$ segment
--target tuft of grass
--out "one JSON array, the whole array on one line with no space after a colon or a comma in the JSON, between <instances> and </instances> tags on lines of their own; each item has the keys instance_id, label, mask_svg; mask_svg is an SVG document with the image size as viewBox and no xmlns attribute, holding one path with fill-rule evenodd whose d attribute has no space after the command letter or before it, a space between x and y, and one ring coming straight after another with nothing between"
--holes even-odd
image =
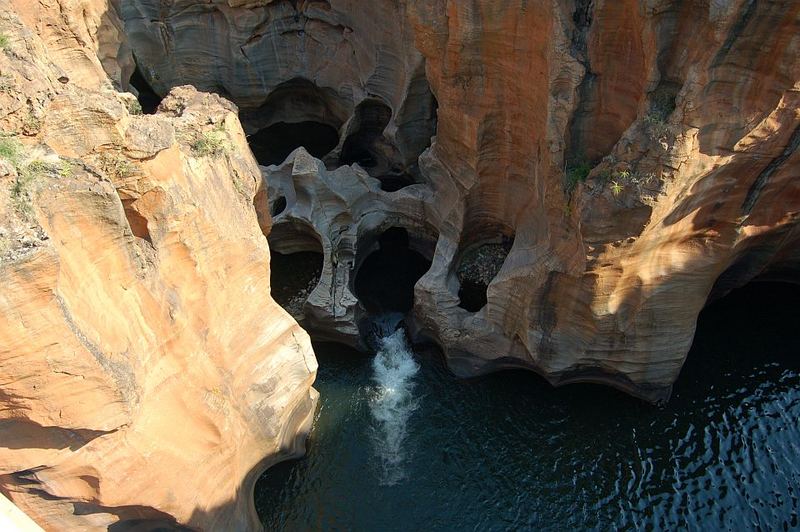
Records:
<instances>
[{"instance_id":1,"label":"tuft of grass","mask_svg":"<svg viewBox=\"0 0 800 532\"><path fill-rule=\"evenodd\" d=\"M137 166L121 154L113 153L103 153L100 157L100 164L101 168L106 175L119 179L125 179L135 174L137 170Z\"/></svg>"},{"instance_id":2,"label":"tuft of grass","mask_svg":"<svg viewBox=\"0 0 800 532\"><path fill-rule=\"evenodd\" d=\"M62 178L68 178L74 175L75 166L73 162L69 160L65 159L60 159L58 167L58 175Z\"/></svg>"},{"instance_id":3,"label":"tuft of grass","mask_svg":"<svg viewBox=\"0 0 800 532\"><path fill-rule=\"evenodd\" d=\"M583 160L567 168L565 175L565 188L568 193L572 192L578 183L585 181L592 168L590 164L587 161Z\"/></svg>"},{"instance_id":4,"label":"tuft of grass","mask_svg":"<svg viewBox=\"0 0 800 532\"><path fill-rule=\"evenodd\" d=\"M667 136L670 132L669 125L663 117L657 113L650 113L644 117L644 122L647 126L653 139L661 139Z\"/></svg>"},{"instance_id":5,"label":"tuft of grass","mask_svg":"<svg viewBox=\"0 0 800 532\"><path fill-rule=\"evenodd\" d=\"M11 196L14 207L20 214L27 218L31 218L33 214L33 190L38 182L44 177L48 175L58 174L59 170L59 165L39 160L35 160L22 167L18 168L17 176L14 184L11 190Z\"/></svg>"},{"instance_id":6,"label":"tuft of grass","mask_svg":"<svg viewBox=\"0 0 800 532\"><path fill-rule=\"evenodd\" d=\"M9 47L10 43L10 39L7 34L4 33L0 33L0 49L5 49Z\"/></svg>"},{"instance_id":7,"label":"tuft of grass","mask_svg":"<svg viewBox=\"0 0 800 532\"><path fill-rule=\"evenodd\" d=\"M612 194L616 197L620 195L624 189L624 185L615 180L613 180L610 187Z\"/></svg>"},{"instance_id":8,"label":"tuft of grass","mask_svg":"<svg viewBox=\"0 0 800 532\"><path fill-rule=\"evenodd\" d=\"M128 111L130 115L138 116L143 114L143 110L141 105L138 100L133 99L127 101L126 106Z\"/></svg>"},{"instance_id":9,"label":"tuft of grass","mask_svg":"<svg viewBox=\"0 0 800 532\"><path fill-rule=\"evenodd\" d=\"M22 154L22 145L14 137L4 137L0 137L0 158L5 159L15 166L19 164Z\"/></svg>"},{"instance_id":10,"label":"tuft of grass","mask_svg":"<svg viewBox=\"0 0 800 532\"><path fill-rule=\"evenodd\" d=\"M213 130L202 133L191 145L192 152L197 156L202 157L217 157L225 155L231 150L231 146L223 124L219 124Z\"/></svg>"}]
</instances>

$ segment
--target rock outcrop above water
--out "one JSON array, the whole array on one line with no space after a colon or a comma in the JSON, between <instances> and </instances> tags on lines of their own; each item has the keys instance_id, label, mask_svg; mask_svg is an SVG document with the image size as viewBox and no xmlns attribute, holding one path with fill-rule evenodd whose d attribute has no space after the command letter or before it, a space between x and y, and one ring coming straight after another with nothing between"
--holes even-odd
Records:
<instances>
[{"instance_id":1,"label":"rock outcrop above water","mask_svg":"<svg viewBox=\"0 0 800 532\"><path fill-rule=\"evenodd\" d=\"M174 89L155 116L138 115L134 97L110 90L111 80L91 87L97 61L52 63L68 41L45 42L18 18L5 2L0 2L4 17L0 30L7 41L0 52L2 126L0 176L0 451L0 491L47 530L103 529L114 524L147 528L179 524L206 530L258 529L252 494L254 482L270 463L300 453L314 411L316 362L307 334L270 297L268 248L252 202L260 177L232 103L189 87ZM78 24L86 21L65 11L66 20ZM49 32L55 27L38 20Z\"/></svg>"},{"instance_id":2,"label":"rock outcrop above water","mask_svg":"<svg viewBox=\"0 0 800 532\"><path fill-rule=\"evenodd\" d=\"M263 169L274 201L283 198L274 238L322 242L326 258L320 285L309 298L308 309L322 332L357 343L358 304L353 297L353 277L383 227L400 226L435 246L432 268L416 285L414 314L418 335L432 338L444 348L451 370L464 377L511 367L534 369L554 384L589 381L609 384L652 401L667 399L692 342L697 314L709 300L759 277L798 278L798 113L798 9L795 2L550 1L533 4L479 0L371 4L369 15L352 1L274 3L237 9L218 3L195 7L191 19L178 9L164 12L158 22L176 30L185 24L214 26L229 39L193 67L193 75L228 88L232 73L220 67L244 40L267 49L261 65L251 62L246 70L279 94L287 79L304 78L318 88L317 106L339 100L347 116L339 127L340 143L316 165L300 152L284 164ZM477 310L460 297L459 268L478 247L513 242L512 248L485 293L486 304ZM431 123L421 117L437 117L436 135L415 166L392 173L379 164L387 146L398 146L409 108L420 126ZM322 59L305 50L327 40L331 26L342 30L337 46L360 47L377 42L374 19L384 13L398 18L381 37L380 53L367 62L353 54ZM369 156L354 162L340 156L360 122L359 107L377 99L391 108L390 118L372 123L379 131L355 137ZM127 23L151 28L141 44L133 40L132 49L157 70L166 50L145 16L139 14ZM241 82L228 90L270 117L288 109L264 96L255 103ZM175 64L196 55L191 43L171 43ZM180 74L167 68L165 87L179 82ZM244 31L236 24L250 16L261 22ZM141 1L142 12L150 13L156 3ZM436 99L417 98L429 86Z\"/></svg>"}]
</instances>

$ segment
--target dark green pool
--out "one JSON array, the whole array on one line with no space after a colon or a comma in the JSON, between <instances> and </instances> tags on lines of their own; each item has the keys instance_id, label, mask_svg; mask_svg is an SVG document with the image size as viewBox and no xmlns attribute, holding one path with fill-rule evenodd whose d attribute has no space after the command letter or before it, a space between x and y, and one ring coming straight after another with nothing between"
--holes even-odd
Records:
<instances>
[{"instance_id":1,"label":"dark green pool","mask_svg":"<svg viewBox=\"0 0 800 532\"><path fill-rule=\"evenodd\" d=\"M800 288L783 285L754 284L709 307L701 317L695 342L668 406L657 408L601 386L576 385L554 390L537 376L523 372L507 372L472 381L455 380L446 370L439 354L433 349L416 349L412 359L396 374L378 383L372 359L337 346L318 344L320 404L306 457L268 470L256 487L256 504L267 530L411 530L630 529L784 529L797 527L800 490L800 360ZM386 387L401 395L385 404Z\"/></svg>"}]
</instances>

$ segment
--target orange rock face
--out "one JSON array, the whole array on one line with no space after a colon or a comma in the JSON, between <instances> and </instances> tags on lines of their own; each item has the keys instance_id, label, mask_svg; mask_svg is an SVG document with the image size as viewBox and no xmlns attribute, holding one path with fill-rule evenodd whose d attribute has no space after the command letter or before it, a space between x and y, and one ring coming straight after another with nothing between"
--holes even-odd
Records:
<instances>
[{"instance_id":1,"label":"orange rock face","mask_svg":"<svg viewBox=\"0 0 800 532\"><path fill-rule=\"evenodd\" d=\"M482 223L514 229L517 238L505 264L488 289L488 305L474 315L452 310L455 295L442 287L451 273L420 281L423 303L417 313L447 349L453 369L470 375L506 366L531 367L555 383L590 381L608 383L652 400L667 397L691 343L697 315L708 299L760 276L797 274L798 152L800 117L797 94L800 71L797 13L800 7L792 2L759 3L747 2L541 2L526 9L483 0L411 7L417 43L428 62L428 76L439 101L440 121L432 156L448 170L437 181L453 180L459 197L443 218L442 233L460 247ZM459 256L449 254L431 269L449 272ZM589 179L563 184L582 162Z\"/></svg>"},{"instance_id":2,"label":"orange rock face","mask_svg":"<svg viewBox=\"0 0 800 532\"><path fill-rule=\"evenodd\" d=\"M574 1L508 2L485 0L358 4L352 1L165 4L157 0L135 0L121 10L130 45L142 69L159 93L186 81L228 94L242 108L249 134L280 121L317 120L339 131L339 144L321 158L328 169L317 171L304 160L291 170L264 171L274 197L292 198L275 224L291 243L291 228L310 227L326 257L323 273L308 309L322 333L356 344L360 304L353 298L351 282L378 232L397 224L434 246L431 269L415 287L414 329L441 344L455 373L468 376L509 366L534 369L556 384L584 380L609 383L651 400L666 399L691 342L697 315L708 299L755 278L793 271L797 191L793 180L797 142L797 5L791 2ZM486 305L476 309L463 303L458 270L476 246L514 241L503 266L485 291ZM349 138L372 144L360 168L381 181L394 171L413 173L413 186L386 198L369 189L347 155ZM438 121L432 146L406 138L424 136L426 112L421 86L431 86ZM360 133L366 107L387 113ZM212 41L193 38L204 31L225 37ZM375 19L401 21L376 31ZM339 167L335 186L325 173ZM260 197L259 213L270 211ZM294 92L298 105L286 104Z\"/></svg>"},{"instance_id":3,"label":"orange rock face","mask_svg":"<svg viewBox=\"0 0 800 532\"><path fill-rule=\"evenodd\" d=\"M174 523L209 529L258 528L251 490L260 473L275 461L301 452L314 409L316 361L307 335L270 297L268 248L252 203L260 173L247 147L233 105L215 96L198 94L193 88L176 89L156 117L129 114L130 97L78 88L49 79L47 58L24 51L39 42L20 31L1 60L3 72L34 74L39 85L16 87L6 98L25 97L43 102L36 134L14 138L14 160L6 159L0 183L0 219L3 227L0 260L0 375L0 490L42 526L50 530L103 528L118 521L140 520L147 526ZM41 85L41 93L24 92Z\"/></svg>"},{"instance_id":4,"label":"orange rock face","mask_svg":"<svg viewBox=\"0 0 800 532\"><path fill-rule=\"evenodd\" d=\"M509 367L533 369L554 384L585 381L609 384L651 401L666 400L692 342L697 315L709 300L752 280L773 277L797 281L800 268L800 4L793 1L562 0L310 1L123 1L57 0L41 3L1 0L10 44L0 55L2 126L19 134L20 156L0 161L0 371L0 489L31 515L50 528L103 526L116 520L174 521L206 529L255 526L250 491L256 474L272 461L296 451L313 407L315 363L306 334L269 298L269 257L264 232L280 251L319 250L324 258L318 285L311 288L302 315L321 336L361 346L358 323L367 311L354 295L353 282L382 230L402 226L414 247L433 263L416 285L409 323L415 334L439 342L454 373L465 377ZM248 135L285 124L314 123L334 138L316 158L301 149L280 164L257 167L236 116L238 111ZM134 55L143 78L162 96L172 91L156 116L133 116L128 90ZM465 304L464 271L492 276L479 305ZM499 268L470 263L485 245L508 252ZM223 95L235 103L192 90L187 84Z\"/></svg>"}]
</instances>

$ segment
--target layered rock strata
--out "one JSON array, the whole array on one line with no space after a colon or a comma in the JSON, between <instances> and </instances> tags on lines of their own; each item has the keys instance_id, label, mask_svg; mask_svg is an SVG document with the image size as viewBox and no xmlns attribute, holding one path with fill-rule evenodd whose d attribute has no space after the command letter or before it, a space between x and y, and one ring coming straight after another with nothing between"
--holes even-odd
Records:
<instances>
[{"instance_id":1,"label":"layered rock strata","mask_svg":"<svg viewBox=\"0 0 800 532\"><path fill-rule=\"evenodd\" d=\"M231 96L250 117L298 122L310 116L270 102L285 99L296 79L315 89L298 95L339 132L339 145L315 163L304 154L264 171L268 187L289 198L277 242L301 237L310 247L326 250L323 276L306 305L310 322L321 334L357 343L359 314L352 283L359 265L374 244L376 228L397 225L436 241L432 267L416 286L413 320L418 333L442 345L452 370L463 377L510 367L531 368L555 384L589 381L609 384L651 401L667 398L692 341L697 315L708 300L755 279L771 276L797 280L798 154L798 4L788 1L759 2L591 1L498 2L487 0L392 3L375 1L366 9L352 1L216 3L160 9L162 2L139 0L124 17L138 62L158 74L159 91L188 79ZM486 305L477 310L459 297L461 261L481 246L514 243L485 294ZM439 118L434 141L405 181L382 171L384 146L398 146L407 116L414 116L416 151L425 148L433 117ZM388 117L377 109L365 134L356 137L368 157L342 157L347 139L376 99L391 109ZM181 32L213 29L219 40L199 46ZM418 97L429 85L436 99ZM373 21L392 19L378 31ZM271 209L258 197L260 213Z\"/></svg>"},{"instance_id":2,"label":"layered rock strata","mask_svg":"<svg viewBox=\"0 0 800 532\"><path fill-rule=\"evenodd\" d=\"M453 372L466 377L510 367L532 369L554 384L600 381L653 401L667 398L691 344L697 315L707 301L755 279L773 277L796 282L799 269L800 5L790 0L545 0L541 1L447 0L397 2L340 0L81 1L5 2L2 30L13 37L1 55L3 128L20 133L26 157L4 163L2 315L0 363L12 379L0 389L9 434L20 439L0 455L4 491L35 517L65 526L133 519L173 520L196 527L249 526L254 523L242 496L254 473L291 446L313 404L310 385L314 370L306 336L268 299L266 233L277 251L322 252L322 273L298 317L321 337L363 346L360 327L367 310L355 296L357 276L384 230L404 228L412 248L431 260L431 269L416 283L409 321L416 335L440 343ZM187 83L235 102L177 89L154 117L129 116L130 98L97 89L130 90L134 72L139 86L162 97ZM508 249L502 265L487 285L480 309L463 301L463 271L495 272L497 264L473 264L481 249ZM187 496L181 474L206 484ZM185 433L163 419L190 419ZM185 457L173 450L194 435ZM259 170L245 145L245 136L263 166ZM154 474L159 489L143 489Z\"/></svg>"},{"instance_id":3,"label":"layered rock strata","mask_svg":"<svg viewBox=\"0 0 800 532\"><path fill-rule=\"evenodd\" d=\"M28 26L24 10L18 19L5 1L0 31L6 40L0 53L2 128L0 143L0 444L0 491L47 530L68 530L179 527L213 530L259 529L252 496L255 480L271 463L300 453L314 413L316 363L307 334L269 297L269 250L252 203L261 175L247 145L234 105L215 95L202 94L190 87L174 89L155 116L139 115L133 95L103 89L111 80L89 87L101 61L55 63L47 58L60 56ZM65 3L64 20L78 24L88 19L73 18ZM32 18L49 16L44 7ZM50 31L56 27L36 19Z\"/></svg>"}]
</instances>

